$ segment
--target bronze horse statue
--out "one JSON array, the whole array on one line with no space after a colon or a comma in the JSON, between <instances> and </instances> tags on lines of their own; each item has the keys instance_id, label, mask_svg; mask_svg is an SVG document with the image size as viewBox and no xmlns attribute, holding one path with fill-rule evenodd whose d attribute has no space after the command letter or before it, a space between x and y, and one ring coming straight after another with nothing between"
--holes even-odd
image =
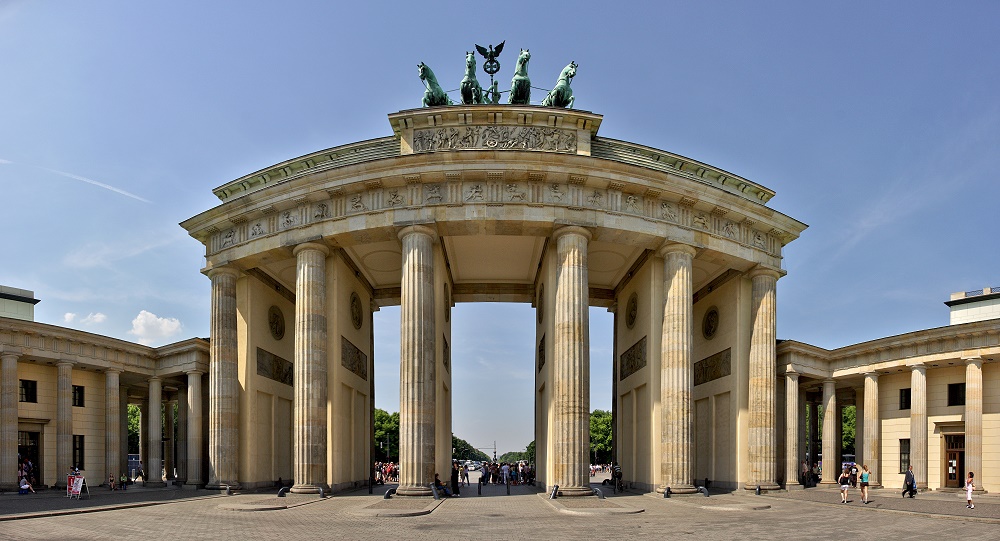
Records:
<instances>
[{"instance_id":1,"label":"bronze horse statue","mask_svg":"<svg viewBox=\"0 0 1000 541\"><path fill-rule=\"evenodd\" d=\"M483 95L483 91L476 77L476 61L474 52L466 52L466 70L465 75L461 82L460 87L461 98L463 104L482 104L486 103Z\"/></svg>"},{"instance_id":2,"label":"bronze horse statue","mask_svg":"<svg viewBox=\"0 0 1000 541\"><path fill-rule=\"evenodd\" d=\"M516 61L515 73L512 82L511 89L508 98L508 104L530 104L531 83L527 73L527 66L530 59L530 52L526 49L522 49Z\"/></svg>"},{"instance_id":3,"label":"bronze horse statue","mask_svg":"<svg viewBox=\"0 0 1000 541\"><path fill-rule=\"evenodd\" d=\"M448 105L453 103L440 86L432 70L425 64L422 61L418 66L420 80L425 81L426 87L422 102L424 107L430 107Z\"/></svg>"},{"instance_id":4,"label":"bronze horse statue","mask_svg":"<svg viewBox=\"0 0 1000 541\"><path fill-rule=\"evenodd\" d=\"M576 74L576 68L579 66L572 60L562 71L555 86L542 101L540 105L557 107L572 108L575 99L570 84L572 79Z\"/></svg>"}]
</instances>

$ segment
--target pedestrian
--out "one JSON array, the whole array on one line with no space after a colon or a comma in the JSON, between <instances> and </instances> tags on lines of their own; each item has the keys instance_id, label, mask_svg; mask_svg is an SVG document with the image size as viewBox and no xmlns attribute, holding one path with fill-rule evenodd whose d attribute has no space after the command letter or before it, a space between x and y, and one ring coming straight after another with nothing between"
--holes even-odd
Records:
<instances>
[{"instance_id":1,"label":"pedestrian","mask_svg":"<svg viewBox=\"0 0 1000 541\"><path fill-rule=\"evenodd\" d=\"M845 468L842 473L838 479L838 483L840 484L840 488L842 500L842 503L847 504L848 502L848 493L850 486L850 476L849 469Z\"/></svg>"},{"instance_id":2,"label":"pedestrian","mask_svg":"<svg viewBox=\"0 0 1000 541\"><path fill-rule=\"evenodd\" d=\"M856 463L852 463L850 469L850 483L853 488L857 488L858 476L859 471Z\"/></svg>"},{"instance_id":3,"label":"pedestrian","mask_svg":"<svg viewBox=\"0 0 1000 541\"><path fill-rule=\"evenodd\" d=\"M109 473L109 477L108 482L109 489L113 491L116 490L116 484L115 477L113 473Z\"/></svg>"},{"instance_id":4,"label":"pedestrian","mask_svg":"<svg viewBox=\"0 0 1000 541\"><path fill-rule=\"evenodd\" d=\"M463 486L469 486L469 467L467 463L461 467L461 477Z\"/></svg>"},{"instance_id":5,"label":"pedestrian","mask_svg":"<svg viewBox=\"0 0 1000 541\"><path fill-rule=\"evenodd\" d=\"M868 498L869 492L869 484L871 476L871 472L867 465L863 465L862 470L860 475L861 479L861 489L863 504L868 504L869 502Z\"/></svg>"},{"instance_id":6,"label":"pedestrian","mask_svg":"<svg viewBox=\"0 0 1000 541\"><path fill-rule=\"evenodd\" d=\"M976 509L972 501L972 493L975 488L974 481L974 471L969 471L965 486L967 498L967 508L972 509Z\"/></svg>"},{"instance_id":7,"label":"pedestrian","mask_svg":"<svg viewBox=\"0 0 1000 541\"><path fill-rule=\"evenodd\" d=\"M906 497L908 492L912 499L917 492L915 484L915 478L912 469L912 465L909 465L905 475L904 482L904 489L902 493L902 497Z\"/></svg>"},{"instance_id":8,"label":"pedestrian","mask_svg":"<svg viewBox=\"0 0 1000 541\"><path fill-rule=\"evenodd\" d=\"M143 478L144 482L146 481L146 477L143 468L143 464L141 460L140 459L138 466L135 477L132 482L137 482L138 478Z\"/></svg>"},{"instance_id":9,"label":"pedestrian","mask_svg":"<svg viewBox=\"0 0 1000 541\"><path fill-rule=\"evenodd\" d=\"M460 475L458 462L453 460L453 464L451 472L451 480L450 478L452 492L456 496L460 495L459 477Z\"/></svg>"},{"instance_id":10,"label":"pedestrian","mask_svg":"<svg viewBox=\"0 0 1000 541\"><path fill-rule=\"evenodd\" d=\"M803 459L801 466L800 479L800 483L804 486L809 486L809 468L807 462Z\"/></svg>"}]
</instances>

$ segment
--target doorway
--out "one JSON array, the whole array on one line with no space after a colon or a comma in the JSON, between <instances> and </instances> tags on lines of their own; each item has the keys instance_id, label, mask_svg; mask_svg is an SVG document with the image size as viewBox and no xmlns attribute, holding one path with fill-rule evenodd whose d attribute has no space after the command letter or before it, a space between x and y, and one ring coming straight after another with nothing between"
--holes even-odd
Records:
<instances>
[{"instance_id":1,"label":"doorway","mask_svg":"<svg viewBox=\"0 0 1000 541\"><path fill-rule=\"evenodd\" d=\"M34 486L40 486L39 483L43 478L40 458L41 442L40 432L22 431L18 431L18 455L21 465L25 459L29 460L32 467L30 473L29 482Z\"/></svg>"},{"instance_id":2,"label":"doorway","mask_svg":"<svg viewBox=\"0 0 1000 541\"><path fill-rule=\"evenodd\" d=\"M945 435L945 481L945 488L961 488L964 484L963 472L965 467L964 462L964 434L962 435Z\"/></svg>"}]
</instances>

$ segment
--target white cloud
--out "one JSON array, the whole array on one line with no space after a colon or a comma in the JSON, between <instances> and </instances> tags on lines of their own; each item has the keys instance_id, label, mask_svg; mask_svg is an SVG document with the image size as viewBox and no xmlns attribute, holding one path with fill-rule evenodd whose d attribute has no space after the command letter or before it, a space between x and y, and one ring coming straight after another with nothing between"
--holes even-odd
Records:
<instances>
[{"instance_id":1,"label":"white cloud","mask_svg":"<svg viewBox=\"0 0 1000 541\"><path fill-rule=\"evenodd\" d=\"M63 317L65 323L72 323L75 319L77 314L73 313L65 313Z\"/></svg>"},{"instance_id":2,"label":"white cloud","mask_svg":"<svg viewBox=\"0 0 1000 541\"><path fill-rule=\"evenodd\" d=\"M11 164L12 162L8 160L2 159L0 159L0 164Z\"/></svg>"},{"instance_id":3,"label":"white cloud","mask_svg":"<svg viewBox=\"0 0 1000 541\"><path fill-rule=\"evenodd\" d=\"M84 325L96 324L104 322L108 317L104 314L99 312L97 313L91 313L89 314L81 320L81 323L86 324Z\"/></svg>"},{"instance_id":4,"label":"white cloud","mask_svg":"<svg viewBox=\"0 0 1000 541\"><path fill-rule=\"evenodd\" d=\"M132 329L127 333L136 337L139 343L146 345L151 345L159 342L161 343L181 332L182 328L181 322L175 318L161 318L150 312L142 310L132 322Z\"/></svg>"}]
</instances>

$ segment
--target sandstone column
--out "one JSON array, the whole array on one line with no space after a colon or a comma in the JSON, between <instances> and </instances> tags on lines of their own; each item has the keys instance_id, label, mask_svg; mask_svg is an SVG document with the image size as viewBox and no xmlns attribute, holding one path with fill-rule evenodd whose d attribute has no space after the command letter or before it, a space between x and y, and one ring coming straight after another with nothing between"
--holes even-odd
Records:
<instances>
[{"instance_id":1,"label":"sandstone column","mask_svg":"<svg viewBox=\"0 0 1000 541\"><path fill-rule=\"evenodd\" d=\"M188 426L188 393L186 385L181 385L178 391L177 406L177 429L176 452L177 476L177 484L182 485L186 482L187 476L187 446L188 434L187 430Z\"/></svg>"},{"instance_id":2,"label":"sandstone column","mask_svg":"<svg viewBox=\"0 0 1000 541\"><path fill-rule=\"evenodd\" d=\"M855 461L858 465L860 471L861 462L864 457L864 386L862 381L862 386L854 388L855 398L855 420L856 424L855 429Z\"/></svg>"},{"instance_id":3,"label":"sandstone column","mask_svg":"<svg viewBox=\"0 0 1000 541\"><path fill-rule=\"evenodd\" d=\"M562 496L580 496L591 495L589 471L589 414L589 289L587 261L590 232L581 227L569 226L557 229L553 236L557 244L557 270L555 304L553 325L554 331L553 388L552 403L555 414L552 424L554 454L552 484L559 485Z\"/></svg>"},{"instance_id":4,"label":"sandstone column","mask_svg":"<svg viewBox=\"0 0 1000 541\"><path fill-rule=\"evenodd\" d=\"M57 363L58 372L57 381L56 451L56 487L66 487L66 474L74 465L72 461L72 431L73 427L72 418L72 368L74 364L70 361L62 360Z\"/></svg>"},{"instance_id":5,"label":"sandstone column","mask_svg":"<svg viewBox=\"0 0 1000 541\"><path fill-rule=\"evenodd\" d=\"M105 470L102 480L106 480L109 475L114 475L117 482L120 471L121 458L120 453L121 444L120 440L121 436L120 389L120 378L121 368L112 367L105 370L105 448L106 452L105 463Z\"/></svg>"},{"instance_id":6,"label":"sandstone column","mask_svg":"<svg viewBox=\"0 0 1000 541\"><path fill-rule=\"evenodd\" d=\"M785 483L787 489L797 485L797 481L800 477L799 440L799 374L794 372L787 372L785 376L785 386L786 406L785 410L787 434L785 434L786 450Z\"/></svg>"},{"instance_id":7,"label":"sandstone column","mask_svg":"<svg viewBox=\"0 0 1000 541\"><path fill-rule=\"evenodd\" d=\"M813 463L818 461L818 447L820 438L818 432L819 429L818 404L814 402L808 402L807 407L809 426L809 434L808 438L809 456L808 460L810 471L812 471Z\"/></svg>"},{"instance_id":8,"label":"sandstone column","mask_svg":"<svg viewBox=\"0 0 1000 541\"><path fill-rule=\"evenodd\" d=\"M429 496L435 470L435 342L434 241L437 234L428 226L417 225L404 228L399 234L402 245L402 269L400 319L401 330L400 375L400 482L396 493L403 496ZM447 472L439 472L445 480Z\"/></svg>"},{"instance_id":9,"label":"sandstone column","mask_svg":"<svg viewBox=\"0 0 1000 541\"><path fill-rule=\"evenodd\" d=\"M202 413L202 372L196 370L187 372L187 431L188 437L186 443L188 464L185 484L196 487L203 484L202 443L203 439Z\"/></svg>"},{"instance_id":10,"label":"sandstone column","mask_svg":"<svg viewBox=\"0 0 1000 541\"><path fill-rule=\"evenodd\" d=\"M836 458L837 452L835 448L836 434L836 414L837 410L835 384L834 379L826 379L823 383L823 416L822 439L822 463L821 484L835 484L840 473Z\"/></svg>"},{"instance_id":11,"label":"sandstone column","mask_svg":"<svg viewBox=\"0 0 1000 541\"><path fill-rule=\"evenodd\" d=\"M224 489L228 486L239 487L238 477L239 471L238 427L239 413L238 348L236 285L238 276L237 271L227 268L218 268L208 273L212 282L211 301L209 387L209 481L205 488Z\"/></svg>"},{"instance_id":12,"label":"sandstone column","mask_svg":"<svg viewBox=\"0 0 1000 541\"><path fill-rule=\"evenodd\" d=\"M156 376L149 378L148 419L145 420L147 424L147 459L145 472L146 476L145 485L154 487L166 485L162 480L162 452L163 434L162 411L162 381Z\"/></svg>"},{"instance_id":13,"label":"sandstone column","mask_svg":"<svg viewBox=\"0 0 1000 541\"><path fill-rule=\"evenodd\" d=\"M984 477L983 468L983 395L982 358L970 358L965 360L966 364L965 440L965 466L966 472L959 472L962 478L966 477L968 471L973 471L976 477L976 491L983 491L982 481Z\"/></svg>"},{"instance_id":14,"label":"sandstone column","mask_svg":"<svg viewBox=\"0 0 1000 541\"><path fill-rule=\"evenodd\" d=\"M656 492L663 493L669 488L672 493L693 493L697 490L692 483L694 477L693 410L691 394L693 389L692 352L693 309L692 304L692 262L697 250L688 245L671 243L660 249L660 254L664 259L664 292L665 298L661 339L661 445L661 483Z\"/></svg>"},{"instance_id":15,"label":"sandstone column","mask_svg":"<svg viewBox=\"0 0 1000 541\"><path fill-rule=\"evenodd\" d=\"M293 388L294 402L294 418L293 437L294 447L293 474L294 482L291 493L311 493L328 492L327 475L327 323L325 307L326 293L326 260L329 250L326 246L314 243L303 243L292 249L296 259L296 287Z\"/></svg>"},{"instance_id":16,"label":"sandstone column","mask_svg":"<svg viewBox=\"0 0 1000 541\"><path fill-rule=\"evenodd\" d=\"M918 489L926 489L928 473L928 431L927 408L926 367L922 364L918 364L911 367L910 453L910 463L913 468L914 478Z\"/></svg>"},{"instance_id":17,"label":"sandstone column","mask_svg":"<svg viewBox=\"0 0 1000 541\"><path fill-rule=\"evenodd\" d=\"M861 465L867 465L871 471L870 486L879 486L882 475L880 468L881 444L881 438L879 417L878 376L877 372L869 372L864 374L865 379L864 406L864 458Z\"/></svg>"},{"instance_id":18,"label":"sandstone column","mask_svg":"<svg viewBox=\"0 0 1000 541\"><path fill-rule=\"evenodd\" d=\"M744 488L752 490L759 486L762 490L774 490L779 488L777 481L775 404L776 360L776 282L780 275L772 269L758 268L749 273L752 283L752 310L753 326L749 362L749 425L748 429L749 449L749 477Z\"/></svg>"},{"instance_id":19,"label":"sandstone column","mask_svg":"<svg viewBox=\"0 0 1000 541\"><path fill-rule=\"evenodd\" d=\"M16 490L18 480L17 475L18 408L19 393L18 388L17 366L19 354L4 350L0 355L0 490L7 491Z\"/></svg>"},{"instance_id":20,"label":"sandstone column","mask_svg":"<svg viewBox=\"0 0 1000 541\"><path fill-rule=\"evenodd\" d=\"M175 463L174 454L174 446L175 442L174 435L174 424L175 420L174 411L174 401L170 400L163 403L164 407L163 448L163 460L164 480L173 480Z\"/></svg>"}]
</instances>

